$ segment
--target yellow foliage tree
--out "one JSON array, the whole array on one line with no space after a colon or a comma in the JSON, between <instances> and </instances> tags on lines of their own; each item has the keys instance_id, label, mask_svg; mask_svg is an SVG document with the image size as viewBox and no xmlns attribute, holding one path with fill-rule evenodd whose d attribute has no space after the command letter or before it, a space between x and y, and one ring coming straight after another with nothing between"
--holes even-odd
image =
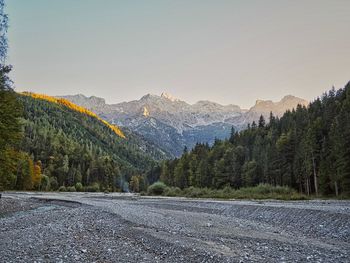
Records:
<instances>
[{"instance_id":1,"label":"yellow foliage tree","mask_svg":"<svg viewBox=\"0 0 350 263\"><path fill-rule=\"evenodd\" d=\"M34 172L32 174L32 180L34 189L38 189L40 186L42 177L41 172L42 168L41 167L41 161L38 161L34 166Z\"/></svg>"}]
</instances>

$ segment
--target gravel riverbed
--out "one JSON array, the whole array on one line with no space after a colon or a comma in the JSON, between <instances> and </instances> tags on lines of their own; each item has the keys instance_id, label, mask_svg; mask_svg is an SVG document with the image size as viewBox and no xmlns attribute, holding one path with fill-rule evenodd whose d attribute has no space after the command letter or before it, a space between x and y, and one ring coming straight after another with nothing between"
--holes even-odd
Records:
<instances>
[{"instance_id":1,"label":"gravel riverbed","mask_svg":"<svg viewBox=\"0 0 350 263\"><path fill-rule=\"evenodd\" d=\"M350 262L350 201L295 201L291 202L275 201L232 201L198 200L179 198L153 198L130 195L93 193L24 193L8 192L0 200L0 262L334 262Z\"/></svg>"}]
</instances>

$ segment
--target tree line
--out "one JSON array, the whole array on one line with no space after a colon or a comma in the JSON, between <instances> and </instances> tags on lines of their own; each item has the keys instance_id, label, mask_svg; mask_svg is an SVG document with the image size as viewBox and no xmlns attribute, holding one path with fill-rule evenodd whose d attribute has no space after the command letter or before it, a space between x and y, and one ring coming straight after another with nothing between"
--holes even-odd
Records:
<instances>
[{"instance_id":1,"label":"tree line","mask_svg":"<svg viewBox=\"0 0 350 263\"><path fill-rule=\"evenodd\" d=\"M307 107L298 105L296 109L287 112L280 118L276 117L271 113L267 122L262 115L259 120L250 124L244 131L236 132L233 128L230 137L226 140L216 140L212 146L205 144L197 144L190 152L186 149L181 157L163 162L160 167L145 175L149 178L158 178L167 185L184 189L190 187L205 187L219 189L227 186L237 189L241 187L255 186L261 183L291 187L306 195L349 195L350 191L350 81L345 87L336 91L334 88L324 94L311 103Z\"/></svg>"}]
</instances>

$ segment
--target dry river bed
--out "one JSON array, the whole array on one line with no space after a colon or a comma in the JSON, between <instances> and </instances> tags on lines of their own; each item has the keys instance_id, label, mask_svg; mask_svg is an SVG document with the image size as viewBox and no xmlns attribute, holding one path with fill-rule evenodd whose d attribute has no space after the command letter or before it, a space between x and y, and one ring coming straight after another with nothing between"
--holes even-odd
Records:
<instances>
[{"instance_id":1,"label":"dry river bed","mask_svg":"<svg viewBox=\"0 0 350 263\"><path fill-rule=\"evenodd\" d=\"M333 262L350 262L350 201L317 200L313 201L221 201L205 199L165 198L141 197L129 194L8 192L2 194L0 201L0 262Z\"/></svg>"}]
</instances>

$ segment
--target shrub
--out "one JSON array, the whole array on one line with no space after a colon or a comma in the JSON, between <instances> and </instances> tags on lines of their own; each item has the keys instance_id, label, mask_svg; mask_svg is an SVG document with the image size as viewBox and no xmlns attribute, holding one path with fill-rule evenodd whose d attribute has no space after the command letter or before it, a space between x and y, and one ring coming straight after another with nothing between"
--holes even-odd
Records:
<instances>
[{"instance_id":1,"label":"shrub","mask_svg":"<svg viewBox=\"0 0 350 263\"><path fill-rule=\"evenodd\" d=\"M76 192L76 190L75 186L69 186L68 188L67 186L67 191L70 192Z\"/></svg>"},{"instance_id":2,"label":"shrub","mask_svg":"<svg viewBox=\"0 0 350 263\"><path fill-rule=\"evenodd\" d=\"M163 182L155 182L155 183L148 187L147 191L149 195L162 195L165 191L167 187Z\"/></svg>"},{"instance_id":3,"label":"shrub","mask_svg":"<svg viewBox=\"0 0 350 263\"><path fill-rule=\"evenodd\" d=\"M196 198L201 197L203 196L202 189L191 186L192 187L187 188L183 190L185 196L188 197Z\"/></svg>"},{"instance_id":4,"label":"shrub","mask_svg":"<svg viewBox=\"0 0 350 263\"><path fill-rule=\"evenodd\" d=\"M90 186L88 186L84 189L88 192L98 192L100 191L100 187L98 183L94 183Z\"/></svg>"},{"instance_id":5,"label":"shrub","mask_svg":"<svg viewBox=\"0 0 350 263\"><path fill-rule=\"evenodd\" d=\"M58 191L62 192L66 192L67 190L65 186L60 186L58 190Z\"/></svg>"},{"instance_id":6,"label":"shrub","mask_svg":"<svg viewBox=\"0 0 350 263\"><path fill-rule=\"evenodd\" d=\"M178 187L166 187L165 191L164 191L163 195L168 196L182 196L182 192L180 188Z\"/></svg>"},{"instance_id":7,"label":"shrub","mask_svg":"<svg viewBox=\"0 0 350 263\"><path fill-rule=\"evenodd\" d=\"M222 189L222 193L226 195L232 195L234 191L234 189L230 188L232 187L227 186Z\"/></svg>"},{"instance_id":8,"label":"shrub","mask_svg":"<svg viewBox=\"0 0 350 263\"><path fill-rule=\"evenodd\" d=\"M75 186L76 190L76 191L80 192L83 191L83 186L79 181L78 184L77 182Z\"/></svg>"}]
</instances>

